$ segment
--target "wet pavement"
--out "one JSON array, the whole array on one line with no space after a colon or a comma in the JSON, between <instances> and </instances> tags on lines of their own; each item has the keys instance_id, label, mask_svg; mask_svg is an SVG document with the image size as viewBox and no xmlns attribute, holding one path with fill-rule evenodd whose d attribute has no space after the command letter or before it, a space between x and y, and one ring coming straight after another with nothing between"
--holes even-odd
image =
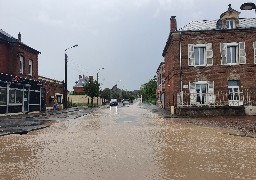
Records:
<instances>
[{"instance_id":1,"label":"wet pavement","mask_svg":"<svg viewBox=\"0 0 256 180\"><path fill-rule=\"evenodd\" d=\"M180 123L170 118L164 118L154 111L154 107L146 107L136 103L129 106L119 107L117 113L112 108L111 112L107 107L98 108L93 112L80 117L73 116L64 120L52 121L54 122L50 127L34 131L29 132L23 135L0 136L0 179L82 179L96 180L100 179L120 179L125 180L136 179L140 180L147 179L214 179L256 179L256 138L234 136L227 134L225 129L215 127L197 126L190 123Z\"/></svg>"}]
</instances>

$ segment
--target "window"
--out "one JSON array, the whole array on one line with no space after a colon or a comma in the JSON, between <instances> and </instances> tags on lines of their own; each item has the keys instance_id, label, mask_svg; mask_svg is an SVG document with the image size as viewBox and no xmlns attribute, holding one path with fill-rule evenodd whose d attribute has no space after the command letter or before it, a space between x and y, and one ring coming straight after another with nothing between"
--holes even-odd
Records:
<instances>
[{"instance_id":1,"label":"window","mask_svg":"<svg viewBox=\"0 0 256 180\"><path fill-rule=\"evenodd\" d=\"M221 43L220 47L221 55L221 64L224 65L233 65L242 64L246 64L246 57L245 46L245 42L241 42L237 43Z\"/></svg>"},{"instance_id":2,"label":"window","mask_svg":"<svg viewBox=\"0 0 256 180\"><path fill-rule=\"evenodd\" d=\"M240 98L239 82L240 81L234 80L229 80L228 83L228 95L229 105L232 106L239 106Z\"/></svg>"},{"instance_id":3,"label":"window","mask_svg":"<svg viewBox=\"0 0 256 180\"><path fill-rule=\"evenodd\" d=\"M0 105L6 105L7 103L7 89L2 87L0 87Z\"/></svg>"},{"instance_id":4,"label":"window","mask_svg":"<svg viewBox=\"0 0 256 180\"><path fill-rule=\"evenodd\" d=\"M235 27L235 21L233 20L226 20L226 28L229 29L234 29Z\"/></svg>"},{"instance_id":5,"label":"window","mask_svg":"<svg viewBox=\"0 0 256 180\"><path fill-rule=\"evenodd\" d=\"M205 64L205 47L195 47L194 50L195 61L195 65L200 65L204 66Z\"/></svg>"},{"instance_id":6,"label":"window","mask_svg":"<svg viewBox=\"0 0 256 180\"><path fill-rule=\"evenodd\" d=\"M23 90L17 89L10 89L9 92L9 103L14 104L22 104L23 96Z\"/></svg>"},{"instance_id":7,"label":"window","mask_svg":"<svg viewBox=\"0 0 256 180\"><path fill-rule=\"evenodd\" d=\"M237 64L237 46L227 46L227 64Z\"/></svg>"},{"instance_id":8,"label":"window","mask_svg":"<svg viewBox=\"0 0 256 180\"><path fill-rule=\"evenodd\" d=\"M188 62L189 66L206 66L213 65L213 58L212 43L207 43L209 44L188 44Z\"/></svg>"},{"instance_id":9,"label":"window","mask_svg":"<svg viewBox=\"0 0 256 180\"><path fill-rule=\"evenodd\" d=\"M29 72L28 70L29 73L28 74L32 76L32 60L29 60Z\"/></svg>"},{"instance_id":10,"label":"window","mask_svg":"<svg viewBox=\"0 0 256 180\"><path fill-rule=\"evenodd\" d=\"M256 64L256 42L253 42L254 56L254 64Z\"/></svg>"},{"instance_id":11,"label":"window","mask_svg":"<svg viewBox=\"0 0 256 180\"><path fill-rule=\"evenodd\" d=\"M23 56L20 56L20 73L23 74L24 60Z\"/></svg>"},{"instance_id":12,"label":"window","mask_svg":"<svg viewBox=\"0 0 256 180\"><path fill-rule=\"evenodd\" d=\"M215 102L214 89L214 82L212 81L200 81L196 82L190 82L189 84L190 100L190 104L199 105L205 105L212 104Z\"/></svg>"}]
</instances>

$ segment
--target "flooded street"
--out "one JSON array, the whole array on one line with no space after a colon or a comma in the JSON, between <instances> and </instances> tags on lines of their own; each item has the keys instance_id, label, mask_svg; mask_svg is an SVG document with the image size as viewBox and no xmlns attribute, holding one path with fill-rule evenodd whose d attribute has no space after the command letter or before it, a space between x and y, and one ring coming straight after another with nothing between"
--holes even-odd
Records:
<instances>
[{"instance_id":1,"label":"flooded street","mask_svg":"<svg viewBox=\"0 0 256 180\"><path fill-rule=\"evenodd\" d=\"M29 133L25 135L12 135L0 137L0 179L59 179L64 180L68 179L95 180L108 179L121 180L139 179L137 180L150 179L221 179L256 179L256 139L246 137L232 136L225 133L225 130L211 127L202 127L189 124L182 124L174 122L170 119L164 119L135 103L132 105L118 108L117 114L112 108L111 112L108 108L100 108L94 112L80 118L66 121L58 121L47 128Z\"/></svg>"}]
</instances>

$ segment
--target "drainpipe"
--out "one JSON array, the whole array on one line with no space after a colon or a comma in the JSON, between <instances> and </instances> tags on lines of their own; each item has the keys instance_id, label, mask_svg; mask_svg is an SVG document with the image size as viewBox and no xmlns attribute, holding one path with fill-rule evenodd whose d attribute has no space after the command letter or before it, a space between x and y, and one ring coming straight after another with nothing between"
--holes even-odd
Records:
<instances>
[{"instance_id":1,"label":"drainpipe","mask_svg":"<svg viewBox=\"0 0 256 180\"><path fill-rule=\"evenodd\" d=\"M182 56L181 41L181 32L179 32L179 36L180 34L179 39L179 53L180 67L180 92L182 92Z\"/></svg>"}]
</instances>

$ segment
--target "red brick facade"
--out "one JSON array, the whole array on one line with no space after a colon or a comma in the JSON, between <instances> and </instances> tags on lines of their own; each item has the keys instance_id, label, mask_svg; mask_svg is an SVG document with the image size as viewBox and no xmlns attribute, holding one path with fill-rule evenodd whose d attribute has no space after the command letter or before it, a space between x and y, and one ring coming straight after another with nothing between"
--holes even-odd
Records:
<instances>
[{"instance_id":1,"label":"red brick facade","mask_svg":"<svg viewBox=\"0 0 256 180\"><path fill-rule=\"evenodd\" d=\"M234 95L236 93L240 96L238 105L250 106L256 105L256 84L254 80L256 77L255 67L256 67L256 27L244 28L239 28L238 16L240 13L234 10L230 6L227 12L223 13L220 20L218 20L214 29L193 29L192 25L184 30L177 31L172 28L163 53L165 64L165 107L169 108L172 106L176 107L182 104L188 106L195 105L204 98L203 103L197 105L223 105L223 102L229 102L236 99L232 99L230 95ZM229 20L234 22L233 28L227 29L228 25L226 22ZM172 16L170 26L176 26L176 21ZM196 54L198 59L204 59L204 63L195 65L202 62L196 62ZM193 26L199 28L208 22L203 21L201 26ZM203 58L200 57L199 49L202 49L201 54ZM242 20L240 26L247 21ZM198 90L206 91L200 94ZM236 63L229 63L230 59ZM234 15L232 18L230 14Z\"/></svg>"}]
</instances>

